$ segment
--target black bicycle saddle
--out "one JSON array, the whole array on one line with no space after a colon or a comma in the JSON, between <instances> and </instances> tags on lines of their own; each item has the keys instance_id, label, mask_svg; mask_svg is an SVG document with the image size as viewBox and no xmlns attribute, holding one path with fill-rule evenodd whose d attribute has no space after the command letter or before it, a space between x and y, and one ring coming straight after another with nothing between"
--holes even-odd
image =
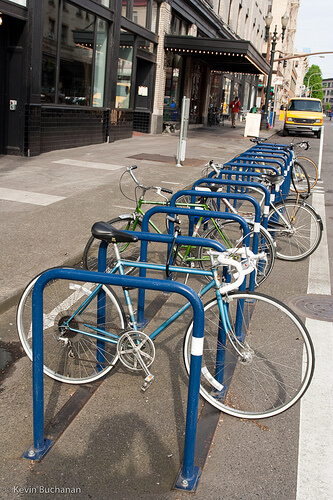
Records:
<instances>
[{"instance_id":1,"label":"black bicycle saddle","mask_svg":"<svg viewBox=\"0 0 333 500\"><path fill-rule=\"evenodd\" d=\"M105 241L109 243L130 242L138 242L138 237L134 234L128 233L117 229L110 224L106 222L97 222L92 226L91 231L92 235L97 239Z\"/></svg>"}]
</instances>

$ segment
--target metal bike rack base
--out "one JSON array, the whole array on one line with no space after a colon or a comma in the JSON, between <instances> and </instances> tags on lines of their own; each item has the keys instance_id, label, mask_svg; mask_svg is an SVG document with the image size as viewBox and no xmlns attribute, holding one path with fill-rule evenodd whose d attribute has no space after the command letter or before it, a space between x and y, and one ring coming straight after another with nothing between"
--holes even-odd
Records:
<instances>
[{"instance_id":1,"label":"metal bike rack base","mask_svg":"<svg viewBox=\"0 0 333 500\"><path fill-rule=\"evenodd\" d=\"M114 275L102 272L94 272L68 268L54 268L43 273L37 280L33 289L32 298L33 363L33 426L34 442L22 456L27 459L36 461L41 460L52 447L55 441L48 439L44 439L44 395L43 372L43 291L48 282L55 279L74 279L78 281L168 292L181 294L190 302L195 313L194 317L187 405L184 452L183 464L175 484L175 488L186 491L194 491L197 486L201 472L199 467L194 466L195 448L198 414L201 367L203 350L204 322L204 311L202 302L196 292L186 285L173 281L136 277ZM99 257L106 261L106 251L107 245L102 241Z\"/></svg>"},{"instance_id":2,"label":"metal bike rack base","mask_svg":"<svg viewBox=\"0 0 333 500\"><path fill-rule=\"evenodd\" d=\"M194 493L196 490L201 474L201 470L200 468L195 466L194 469L192 478L185 478L182 474L182 472L180 472L175 483L172 489L176 489L190 492Z\"/></svg>"}]
</instances>

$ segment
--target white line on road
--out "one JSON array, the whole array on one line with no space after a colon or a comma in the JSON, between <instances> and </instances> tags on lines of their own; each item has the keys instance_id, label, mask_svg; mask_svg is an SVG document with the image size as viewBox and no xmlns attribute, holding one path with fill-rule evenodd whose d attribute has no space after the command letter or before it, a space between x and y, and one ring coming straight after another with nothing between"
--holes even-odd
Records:
<instances>
[{"instance_id":1,"label":"white line on road","mask_svg":"<svg viewBox=\"0 0 333 500\"><path fill-rule=\"evenodd\" d=\"M322 240L319 246L314 253L310 256L308 286L308 294L324 294L329 295L331 294L330 275L328 249L326 225L325 202L324 194L320 193L313 193L312 198L312 204L322 218L324 230L323 231Z\"/></svg>"},{"instance_id":2,"label":"white line on road","mask_svg":"<svg viewBox=\"0 0 333 500\"><path fill-rule=\"evenodd\" d=\"M3 188L0 188L0 199L10 201L31 204L43 206L46 206L64 199L64 197L39 193L20 190Z\"/></svg>"},{"instance_id":3,"label":"white line on road","mask_svg":"<svg viewBox=\"0 0 333 500\"><path fill-rule=\"evenodd\" d=\"M119 169L124 168L124 165L116 165L94 162L79 160L67 159L63 159L61 160L54 161L51 163L60 164L82 167L86 168L97 169L107 170L111 171Z\"/></svg>"},{"instance_id":4,"label":"white line on road","mask_svg":"<svg viewBox=\"0 0 333 500\"><path fill-rule=\"evenodd\" d=\"M134 209L132 205L132 207L119 205L113 205L114 208L118 208L122 209L131 210L133 213Z\"/></svg>"},{"instance_id":5,"label":"white line on road","mask_svg":"<svg viewBox=\"0 0 333 500\"><path fill-rule=\"evenodd\" d=\"M333 481L332 458L333 454L332 431L332 401L333 387L332 364L332 340L333 323L306 318L306 324L314 344L315 356L315 371L310 387L301 401L300 408L299 452L298 461L297 492L296 500L331 500L333 493ZM308 294L331 294L328 247L327 242L325 213L324 194L315 193L313 197L313 204L322 216L324 227L323 237L320 245L310 258L309 269Z\"/></svg>"}]
</instances>

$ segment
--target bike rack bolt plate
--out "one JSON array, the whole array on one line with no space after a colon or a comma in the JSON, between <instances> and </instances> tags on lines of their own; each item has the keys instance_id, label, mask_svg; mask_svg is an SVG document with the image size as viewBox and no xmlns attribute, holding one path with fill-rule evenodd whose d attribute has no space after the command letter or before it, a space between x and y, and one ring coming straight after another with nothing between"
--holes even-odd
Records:
<instances>
[{"instance_id":1,"label":"bike rack bolt plate","mask_svg":"<svg viewBox=\"0 0 333 500\"><path fill-rule=\"evenodd\" d=\"M333 297L329 295L310 295L295 297L289 301L289 306L298 314L303 317L305 316L309 318L318 320L322 321L333 322Z\"/></svg>"}]
</instances>

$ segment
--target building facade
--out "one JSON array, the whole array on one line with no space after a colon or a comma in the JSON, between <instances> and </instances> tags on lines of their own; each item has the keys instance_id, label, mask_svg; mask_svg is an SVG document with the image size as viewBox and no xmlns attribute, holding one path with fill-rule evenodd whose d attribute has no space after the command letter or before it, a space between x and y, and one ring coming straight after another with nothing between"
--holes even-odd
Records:
<instances>
[{"instance_id":1,"label":"building facade","mask_svg":"<svg viewBox=\"0 0 333 500\"><path fill-rule=\"evenodd\" d=\"M178 119L182 96L190 97L190 124L206 124L210 107L219 108L227 113L229 103L235 94L239 95L244 109L249 109L256 101L258 75L268 72L268 64L261 55L262 49L267 1L231 0L224 2L211 0L0 0L0 65L4 76L0 83L0 118L2 125L0 135L0 154L36 155L48 151L110 141L131 136L133 131L161 133L166 122Z\"/></svg>"},{"instance_id":2,"label":"building facade","mask_svg":"<svg viewBox=\"0 0 333 500\"><path fill-rule=\"evenodd\" d=\"M269 37L265 49L267 60L269 60L272 47L272 39L273 33L276 27L277 37L273 67L272 88L272 94L273 98L272 105L272 109L278 114L281 107L286 105L290 97L294 97L297 91L299 78L298 63L298 59L285 59L286 57L294 55L294 42L297 26L297 19L300 2L299 0L269 0L268 12L272 15L273 19L271 24ZM285 32L284 40L282 42L282 31L281 18L286 13L289 19ZM266 97L262 93L262 105ZM265 79L263 78L262 85L265 86Z\"/></svg>"},{"instance_id":3,"label":"building facade","mask_svg":"<svg viewBox=\"0 0 333 500\"><path fill-rule=\"evenodd\" d=\"M323 79L322 82L322 89L324 93L323 104L323 105L328 104L332 107L333 107L333 78L328 78L330 79Z\"/></svg>"}]
</instances>

